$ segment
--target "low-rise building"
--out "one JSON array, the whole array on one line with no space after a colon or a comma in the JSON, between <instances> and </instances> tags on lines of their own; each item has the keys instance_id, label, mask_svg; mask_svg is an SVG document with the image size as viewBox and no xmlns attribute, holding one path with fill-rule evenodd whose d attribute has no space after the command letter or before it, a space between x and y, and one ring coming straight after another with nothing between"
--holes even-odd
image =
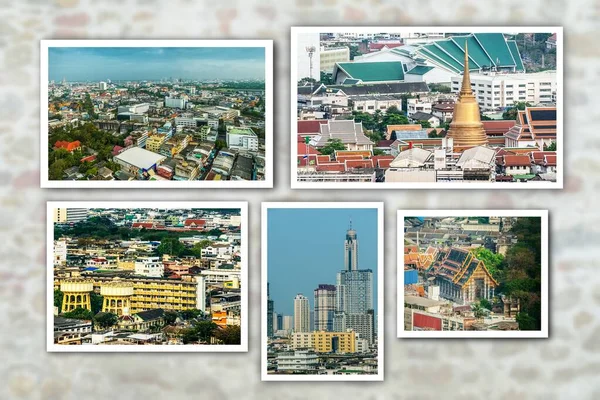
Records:
<instances>
[{"instance_id":1,"label":"low-rise building","mask_svg":"<svg viewBox=\"0 0 600 400\"><path fill-rule=\"evenodd\" d=\"M154 172L158 166L167 158L159 154L137 147L132 147L113 157L114 162L120 164L123 170L135 176L139 179L143 179L147 178L150 171Z\"/></svg>"},{"instance_id":2,"label":"low-rise building","mask_svg":"<svg viewBox=\"0 0 600 400\"><path fill-rule=\"evenodd\" d=\"M228 148L233 149L244 151L258 151L259 144L258 137L252 129L248 127L240 127L228 126L226 133L226 139Z\"/></svg>"},{"instance_id":3,"label":"low-rise building","mask_svg":"<svg viewBox=\"0 0 600 400\"><path fill-rule=\"evenodd\" d=\"M159 257L146 257L142 258L138 258L135 263L135 274L140 276L153 277L160 278L164 276L164 266Z\"/></svg>"}]
</instances>

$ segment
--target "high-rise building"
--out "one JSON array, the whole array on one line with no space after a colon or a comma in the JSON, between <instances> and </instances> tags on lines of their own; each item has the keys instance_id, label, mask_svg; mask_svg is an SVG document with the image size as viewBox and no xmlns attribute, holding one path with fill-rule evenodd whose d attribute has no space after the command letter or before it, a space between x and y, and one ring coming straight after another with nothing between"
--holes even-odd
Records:
<instances>
[{"instance_id":1,"label":"high-rise building","mask_svg":"<svg viewBox=\"0 0 600 400\"><path fill-rule=\"evenodd\" d=\"M358 270L358 242L357 235L356 231L352 229L351 225L347 232L344 247L345 252L344 255L344 269L348 271L354 270Z\"/></svg>"},{"instance_id":2,"label":"high-rise building","mask_svg":"<svg viewBox=\"0 0 600 400\"><path fill-rule=\"evenodd\" d=\"M106 90L107 88L107 83L105 82L99 82L98 86L100 90Z\"/></svg>"},{"instance_id":3,"label":"high-rise building","mask_svg":"<svg viewBox=\"0 0 600 400\"><path fill-rule=\"evenodd\" d=\"M337 311L342 311L351 314L358 314L367 312L373 308L373 272L369 269L364 270L340 271L337 275L337 287L339 291L337 298Z\"/></svg>"},{"instance_id":4,"label":"high-rise building","mask_svg":"<svg viewBox=\"0 0 600 400\"><path fill-rule=\"evenodd\" d=\"M278 321L278 314L275 312L273 312L273 331L276 332L279 330Z\"/></svg>"},{"instance_id":5,"label":"high-rise building","mask_svg":"<svg viewBox=\"0 0 600 400\"><path fill-rule=\"evenodd\" d=\"M301 294L298 294L294 299L294 332L310 332L310 307L308 298Z\"/></svg>"},{"instance_id":6,"label":"high-rise building","mask_svg":"<svg viewBox=\"0 0 600 400\"><path fill-rule=\"evenodd\" d=\"M270 298L269 283L267 283L267 336L268 338L272 338L274 336L273 323L274 305L274 301Z\"/></svg>"},{"instance_id":7,"label":"high-rise building","mask_svg":"<svg viewBox=\"0 0 600 400\"><path fill-rule=\"evenodd\" d=\"M291 332L293 329L294 320L293 316L288 315L284 315L282 319L283 324L282 325L282 329L286 331Z\"/></svg>"},{"instance_id":8,"label":"high-rise building","mask_svg":"<svg viewBox=\"0 0 600 400\"><path fill-rule=\"evenodd\" d=\"M280 314L276 314L276 324L277 330L282 330L283 328L283 316Z\"/></svg>"},{"instance_id":9,"label":"high-rise building","mask_svg":"<svg viewBox=\"0 0 600 400\"><path fill-rule=\"evenodd\" d=\"M333 331L333 318L336 307L336 289L335 285L321 284L314 290L314 330L319 331Z\"/></svg>"},{"instance_id":10,"label":"high-rise building","mask_svg":"<svg viewBox=\"0 0 600 400\"><path fill-rule=\"evenodd\" d=\"M55 208L53 218L54 223L75 223L86 219L88 215L88 209L84 208Z\"/></svg>"}]
</instances>

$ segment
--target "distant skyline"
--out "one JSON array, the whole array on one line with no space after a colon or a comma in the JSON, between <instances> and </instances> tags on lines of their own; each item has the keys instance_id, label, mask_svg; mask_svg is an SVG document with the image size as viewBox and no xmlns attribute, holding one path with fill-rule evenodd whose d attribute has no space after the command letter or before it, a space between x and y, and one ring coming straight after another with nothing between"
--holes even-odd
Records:
<instances>
[{"instance_id":1,"label":"distant skyline","mask_svg":"<svg viewBox=\"0 0 600 400\"><path fill-rule=\"evenodd\" d=\"M159 80L165 78L176 78L201 80L224 79L240 80L251 79L265 80L265 49L260 47L97 47L49 47L48 52L48 80L86 81L125 80Z\"/></svg>"},{"instance_id":2,"label":"distant skyline","mask_svg":"<svg viewBox=\"0 0 600 400\"><path fill-rule=\"evenodd\" d=\"M304 209L298 208L290 209L277 208L268 210L268 261L267 278L270 285L270 296L274 303L274 312L285 315L293 315L293 299L300 292L309 299L311 311L314 311L314 290L320 284L336 284L336 274L344 268L344 244L346 232L352 219L352 227L357 233L359 243L358 248L358 269L369 269L373 270L373 298L375 311L377 310L378 244L377 208L344 208Z\"/></svg>"}]
</instances>

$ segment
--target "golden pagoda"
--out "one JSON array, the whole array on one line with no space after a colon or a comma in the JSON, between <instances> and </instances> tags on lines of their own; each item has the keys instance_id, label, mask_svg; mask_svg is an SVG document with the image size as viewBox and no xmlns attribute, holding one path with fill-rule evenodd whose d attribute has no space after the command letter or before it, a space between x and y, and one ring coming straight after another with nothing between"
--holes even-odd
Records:
<instances>
[{"instance_id":1,"label":"golden pagoda","mask_svg":"<svg viewBox=\"0 0 600 400\"><path fill-rule=\"evenodd\" d=\"M465 54L463 80L458 100L455 105L452 121L446 137L453 139L453 146L457 151L461 151L471 147L488 144L488 141L480 117L480 109L471 87L469 72L469 64L467 43L465 41Z\"/></svg>"}]
</instances>

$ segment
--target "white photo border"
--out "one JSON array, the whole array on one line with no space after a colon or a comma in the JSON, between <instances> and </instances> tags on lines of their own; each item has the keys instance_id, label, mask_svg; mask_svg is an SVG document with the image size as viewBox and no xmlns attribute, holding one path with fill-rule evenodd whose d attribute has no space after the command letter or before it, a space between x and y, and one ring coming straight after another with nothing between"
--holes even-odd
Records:
<instances>
[{"instance_id":1,"label":"white photo border","mask_svg":"<svg viewBox=\"0 0 600 400\"><path fill-rule=\"evenodd\" d=\"M384 293L384 202L262 202L261 207L261 333L260 337L261 343L260 347L261 353L261 381L384 381L384 302L385 298ZM378 261L377 270L378 310L377 315L378 371L377 375L272 375L267 373L267 322L266 318L267 308L268 255L268 210L273 209L328 209L326 208L337 209L355 208L377 209L378 239Z\"/></svg>"},{"instance_id":2,"label":"white photo border","mask_svg":"<svg viewBox=\"0 0 600 400\"><path fill-rule=\"evenodd\" d=\"M368 27L358 26L292 26L291 30L290 65L290 90L291 146L290 175L292 189L563 189L564 183L564 148L565 142L563 137L564 125L563 114L564 110L563 99L564 95L563 82L564 67L563 58L563 26L438 26L434 27L420 26L393 27L387 26ZM537 33L555 32L557 36L556 58L557 88L556 106L557 110L557 182L529 182L522 184L515 182L447 182L434 183L426 182L304 182L298 181L297 164L297 137L298 133L297 124L297 36L303 33L348 32L374 33L379 32L401 33L413 32L441 32L447 33L484 32L512 33L516 32Z\"/></svg>"},{"instance_id":3,"label":"white photo border","mask_svg":"<svg viewBox=\"0 0 600 400\"><path fill-rule=\"evenodd\" d=\"M504 339L517 338L549 338L549 283L548 260L549 256L548 249L548 210L476 210L472 209L466 210L445 210L397 210L397 265L396 269L397 275L397 338L500 338ZM541 217L541 223L541 295L542 313L541 330L537 331L404 331L404 219L411 216L440 217L473 217L477 216L522 217Z\"/></svg>"},{"instance_id":4,"label":"white photo border","mask_svg":"<svg viewBox=\"0 0 600 400\"><path fill-rule=\"evenodd\" d=\"M48 201L46 205L47 216L46 275L46 352L109 352L134 352L138 353L153 352L208 352L248 352L248 285L248 203L243 201L220 202L216 201L202 201L198 202L180 201L166 201L162 202L152 201L142 201L138 202L122 201ZM192 208L209 209L239 209L241 217L241 255L242 263L241 277L242 281L241 300L241 343L237 345L190 345L172 346L166 345L144 346L129 345L115 346L93 346L79 345L71 346L54 344L53 334L54 306L53 288L54 282L53 263L54 229L53 212L54 208L161 208L184 209Z\"/></svg>"},{"instance_id":5,"label":"white photo border","mask_svg":"<svg viewBox=\"0 0 600 400\"><path fill-rule=\"evenodd\" d=\"M273 40L123 40L40 40L40 184L41 188L149 188L153 189L160 188L178 189L197 188L273 188L274 167L273 162L273 112L274 108L273 85ZM48 87L49 82L48 73L48 49L54 47L199 47L248 47L265 48L265 142L266 146L265 161L265 180L259 181L77 181L49 180L48 157Z\"/></svg>"}]
</instances>

